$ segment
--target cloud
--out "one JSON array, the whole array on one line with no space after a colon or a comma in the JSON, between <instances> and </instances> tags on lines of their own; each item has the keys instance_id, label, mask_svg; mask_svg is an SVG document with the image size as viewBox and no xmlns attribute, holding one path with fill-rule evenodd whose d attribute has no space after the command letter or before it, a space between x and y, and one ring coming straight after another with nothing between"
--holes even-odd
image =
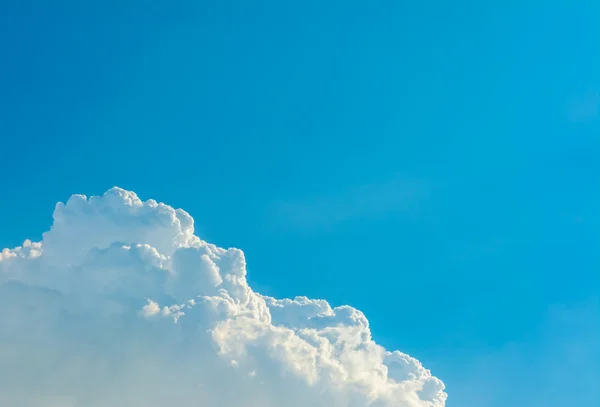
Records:
<instances>
[{"instance_id":1,"label":"cloud","mask_svg":"<svg viewBox=\"0 0 600 407\"><path fill-rule=\"evenodd\" d=\"M570 120L576 122L584 122L596 119L600 113L600 93L589 93L584 97L570 103L568 113Z\"/></svg>"},{"instance_id":2,"label":"cloud","mask_svg":"<svg viewBox=\"0 0 600 407\"><path fill-rule=\"evenodd\" d=\"M421 202L430 192L430 186L421 181L396 178L384 183L357 186L343 191L333 192L310 201L283 201L276 204L273 211L279 223L284 223L297 229L307 231L331 227L342 222L357 218L386 216L390 214L414 211L416 203Z\"/></svg>"},{"instance_id":3,"label":"cloud","mask_svg":"<svg viewBox=\"0 0 600 407\"><path fill-rule=\"evenodd\" d=\"M551 306L539 326L531 326L529 331L519 340L507 343L490 353L480 352L473 358L463 358L462 378L457 371L452 384L456 397L452 397L453 405L485 407L524 406L562 407L573 406L600 406L600 390L597 385L600 381L600 371L597 364L600 359L600 300L596 297L582 302Z\"/></svg>"},{"instance_id":4,"label":"cloud","mask_svg":"<svg viewBox=\"0 0 600 407\"><path fill-rule=\"evenodd\" d=\"M102 196L73 195L66 204L56 204L53 225L40 242L27 241L20 247L1 251L0 261L0 405L19 407L149 407L170 406L237 407L304 407L308 406L347 407L440 407L445 405L444 385L415 359L398 351L389 352L372 340L368 321L360 311L348 306L332 307L325 301L305 298L277 299L259 295L247 283L244 253L236 248L222 249L194 236L194 220L184 211L150 200L143 202L133 193L114 187Z\"/></svg>"}]
</instances>

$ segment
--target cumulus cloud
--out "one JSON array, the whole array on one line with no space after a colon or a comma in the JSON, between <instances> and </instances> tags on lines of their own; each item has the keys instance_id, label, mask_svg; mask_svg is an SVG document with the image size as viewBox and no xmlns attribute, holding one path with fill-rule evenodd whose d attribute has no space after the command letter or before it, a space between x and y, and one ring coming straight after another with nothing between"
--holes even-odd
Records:
<instances>
[{"instance_id":1,"label":"cumulus cloud","mask_svg":"<svg viewBox=\"0 0 600 407\"><path fill-rule=\"evenodd\" d=\"M202 240L194 234L194 219L184 211L152 200L143 202L132 192L113 187L102 196L73 195L66 204L56 204L53 225L40 242L25 241L21 247L3 250L0 255L0 405L16 407L151 407L174 406L231 407L297 407L316 406L339 407L443 407L446 399L444 385L412 357L397 351L389 352L372 340L368 321L360 311L348 306L332 307L325 301L306 298L276 299L255 293L246 281L246 264L243 252L235 248L223 249Z\"/></svg>"}]
</instances>

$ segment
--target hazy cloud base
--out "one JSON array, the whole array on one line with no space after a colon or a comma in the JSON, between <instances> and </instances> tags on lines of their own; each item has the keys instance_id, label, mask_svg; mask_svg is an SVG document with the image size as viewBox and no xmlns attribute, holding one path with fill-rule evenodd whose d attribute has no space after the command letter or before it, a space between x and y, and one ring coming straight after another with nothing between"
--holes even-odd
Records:
<instances>
[{"instance_id":1,"label":"hazy cloud base","mask_svg":"<svg viewBox=\"0 0 600 407\"><path fill-rule=\"evenodd\" d=\"M285 407L316 406L339 407L444 407L446 398L443 383L408 355L383 349L372 340L367 319L359 310L346 306L333 308L325 301L300 297L280 300L256 294L247 284L244 254L239 249L221 249L194 236L194 220L185 212L151 200L143 202L133 193L115 187L99 197L72 196L66 204L57 203L52 229L44 234L41 242L26 241L20 248L2 250L0 262L0 405L19 407L157 407L162 406L257 407L272 406Z\"/></svg>"}]
</instances>

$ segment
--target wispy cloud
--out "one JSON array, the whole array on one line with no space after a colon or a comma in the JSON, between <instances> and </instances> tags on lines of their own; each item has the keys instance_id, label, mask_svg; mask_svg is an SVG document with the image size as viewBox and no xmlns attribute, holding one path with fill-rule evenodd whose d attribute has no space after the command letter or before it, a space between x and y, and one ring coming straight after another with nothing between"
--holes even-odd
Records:
<instances>
[{"instance_id":1,"label":"wispy cloud","mask_svg":"<svg viewBox=\"0 0 600 407\"><path fill-rule=\"evenodd\" d=\"M346 221L359 218L376 218L392 214L414 212L431 192L431 186L423 181L398 177L383 183L355 186L342 190L333 192L314 198L301 199L293 201L279 201L274 204L272 212L277 223L305 231L327 229Z\"/></svg>"},{"instance_id":2,"label":"wispy cloud","mask_svg":"<svg viewBox=\"0 0 600 407\"><path fill-rule=\"evenodd\" d=\"M570 120L576 122L585 122L599 118L600 112L600 93L596 92L591 92L582 98L575 100L570 103L568 112Z\"/></svg>"},{"instance_id":3,"label":"wispy cloud","mask_svg":"<svg viewBox=\"0 0 600 407\"><path fill-rule=\"evenodd\" d=\"M600 304L597 298L592 298L582 303L549 307L545 322L537 329L532 328L522 340L508 343L501 349L470 362L465 362L467 374L455 382L449 384L456 396L450 400L449 406L459 406L476 405L480 407L499 407L509 405L516 407L543 406L550 407L581 406L596 406L600 400L600 393L597 388L600 375L597 364L600 356Z\"/></svg>"}]
</instances>

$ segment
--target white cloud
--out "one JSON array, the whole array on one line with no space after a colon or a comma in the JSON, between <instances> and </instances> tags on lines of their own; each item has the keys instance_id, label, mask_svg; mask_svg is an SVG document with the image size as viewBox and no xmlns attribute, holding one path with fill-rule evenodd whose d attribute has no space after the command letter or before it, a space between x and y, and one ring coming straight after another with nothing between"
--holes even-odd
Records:
<instances>
[{"instance_id":1,"label":"white cloud","mask_svg":"<svg viewBox=\"0 0 600 407\"><path fill-rule=\"evenodd\" d=\"M187 213L150 200L143 202L133 193L115 187L99 197L72 196L66 204L58 203L54 213L54 224L39 243L25 242L22 247L1 251L0 260L0 405L16 407L143 407L175 406L232 407L301 407L312 406L343 407L442 407L445 403L444 385L416 360L400 352L388 352L372 340L367 319L359 310L346 306L333 308L325 301L300 297L280 300L256 294L247 283L244 253L237 249L221 249L194 236L194 221Z\"/></svg>"}]
</instances>

